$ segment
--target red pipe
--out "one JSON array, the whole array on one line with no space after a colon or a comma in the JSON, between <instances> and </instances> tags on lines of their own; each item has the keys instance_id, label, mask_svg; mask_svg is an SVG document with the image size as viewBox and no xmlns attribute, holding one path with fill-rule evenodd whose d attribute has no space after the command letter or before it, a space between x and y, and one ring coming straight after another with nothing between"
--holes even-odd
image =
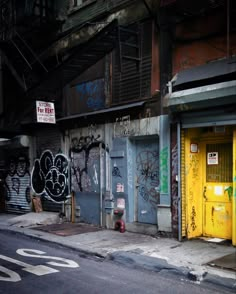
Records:
<instances>
[{"instance_id":1,"label":"red pipe","mask_svg":"<svg viewBox=\"0 0 236 294\"><path fill-rule=\"evenodd\" d=\"M120 219L121 220L117 220L115 224L115 230L120 230L120 233L124 233L125 231L125 222L124 221Z\"/></svg>"}]
</instances>

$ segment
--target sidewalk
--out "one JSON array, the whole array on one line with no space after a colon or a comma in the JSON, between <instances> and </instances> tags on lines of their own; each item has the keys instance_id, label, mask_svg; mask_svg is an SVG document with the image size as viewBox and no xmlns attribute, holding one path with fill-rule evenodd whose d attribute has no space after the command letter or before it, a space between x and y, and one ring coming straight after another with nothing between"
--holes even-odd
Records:
<instances>
[{"instance_id":1,"label":"sidewalk","mask_svg":"<svg viewBox=\"0 0 236 294\"><path fill-rule=\"evenodd\" d=\"M59 244L63 246L77 250L84 253L114 260L125 265L139 267L154 271L168 270L180 275L184 278L199 282L203 280L212 283L221 285L231 289L236 289L236 271L205 265L211 261L232 254L234 259L236 259L236 248L230 245L225 245L208 242L198 239L180 242L172 238L161 238L140 234L128 232L122 233L112 230L100 230L92 232L88 232L67 236L62 236L35 229L32 227L56 223L60 220L57 213L44 212L42 213L30 213L20 216L0 213L0 230L7 230L12 232L24 234L35 238Z\"/></svg>"}]
</instances>

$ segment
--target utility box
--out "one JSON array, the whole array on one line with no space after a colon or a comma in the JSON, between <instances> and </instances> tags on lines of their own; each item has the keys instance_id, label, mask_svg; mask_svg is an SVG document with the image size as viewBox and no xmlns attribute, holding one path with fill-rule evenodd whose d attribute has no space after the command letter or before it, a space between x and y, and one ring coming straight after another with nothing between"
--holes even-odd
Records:
<instances>
[{"instance_id":1,"label":"utility box","mask_svg":"<svg viewBox=\"0 0 236 294\"><path fill-rule=\"evenodd\" d=\"M111 214L114 208L114 199L106 198L105 198L104 202L104 206L106 214Z\"/></svg>"},{"instance_id":2,"label":"utility box","mask_svg":"<svg viewBox=\"0 0 236 294\"><path fill-rule=\"evenodd\" d=\"M114 227L113 213L114 207L114 199L108 195L110 197L106 197L104 200L105 219L105 224L107 229L113 229Z\"/></svg>"},{"instance_id":3,"label":"utility box","mask_svg":"<svg viewBox=\"0 0 236 294\"><path fill-rule=\"evenodd\" d=\"M157 212L158 232L159 231L168 232L172 232L171 217L171 210L170 206L166 205L158 205Z\"/></svg>"}]
</instances>

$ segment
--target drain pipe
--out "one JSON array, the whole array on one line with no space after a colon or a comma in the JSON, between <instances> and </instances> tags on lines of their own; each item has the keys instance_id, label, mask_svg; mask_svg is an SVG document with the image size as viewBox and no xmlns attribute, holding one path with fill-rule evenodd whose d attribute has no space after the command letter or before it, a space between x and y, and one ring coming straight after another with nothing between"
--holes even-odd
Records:
<instances>
[{"instance_id":1,"label":"drain pipe","mask_svg":"<svg viewBox=\"0 0 236 294\"><path fill-rule=\"evenodd\" d=\"M99 144L100 161L100 225L102 228L103 224L103 190L102 192L103 184L102 186L103 180L103 168L102 151L102 143Z\"/></svg>"},{"instance_id":2,"label":"drain pipe","mask_svg":"<svg viewBox=\"0 0 236 294\"><path fill-rule=\"evenodd\" d=\"M177 138L178 160L178 240L181 241L182 241L182 221L181 223L182 217L182 205L181 188L181 127L180 123L178 123L177 128Z\"/></svg>"},{"instance_id":3,"label":"drain pipe","mask_svg":"<svg viewBox=\"0 0 236 294\"><path fill-rule=\"evenodd\" d=\"M171 96L173 89L173 84L177 79L178 75L176 74L169 82L168 80L167 86L168 88L168 92Z\"/></svg>"},{"instance_id":4,"label":"drain pipe","mask_svg":"<svg viewBox=\"0 0 236 294\"><path fill-rule=\"evenodd\" d=\"M0 116L3 112L3 76L2 61L2 54L0 49Z\"/></svg>"}]
</instances>

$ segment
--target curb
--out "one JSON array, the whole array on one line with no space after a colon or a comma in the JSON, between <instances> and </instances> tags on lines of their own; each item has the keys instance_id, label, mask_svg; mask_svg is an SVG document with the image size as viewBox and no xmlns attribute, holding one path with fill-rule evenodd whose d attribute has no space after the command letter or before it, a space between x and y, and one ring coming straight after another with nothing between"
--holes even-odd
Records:
<instances>
[{"instance_id":1,"label":"curb","mask_svg":"<svg viewBox=\"0 0 236 294\"><path fill-rule=\"evenodd\" d=\"M93 256L98 258L105 259L107 256L107 254L102 254L94 251L88 250L90 249L85 249L71 245L66 242L60 242L60 243L57 241L48 239L47 237L34 234L30 232L20 231L17 229L2 228L0 225L0 232L8 232L12 234L14 234L23 235L33 239L42 241L46 243L49 243L57 245L61 247L67 248L71 250L76 251L82 255L80 256L84 255Z\"/></svg>"},{"instance_id":2,"label":"curb","mask_svg":"<svg viewBox=\"0 0 236 294\"><path fill-rule=\"evenodd\" d=\"M46 243L56 244L57 245L71 250L76 251L83 257L83 255L96 257L101 259L113 261L117 263L121 264L127 267L134 268L144 269L150 271L157 272L166 274L168 272L175 275L190 281L198 283L204 283L218 286L227 289L231 291L236 292L236 275L235 279L229 278L221 277L217 275L210 274L206 271L195 271L188 268L183 267L179 267L168 264L166 260L159 258L147 256L129 251L116 251L112 253L106 253L102 254L95 251L74 246L66 242L62 242L58 243L58 241L51 239L51 240L44 236L35 234L32 232L25 231L30 229L21 230L21 232L19 228L8 227L4 227L0 225L0 231L6 231L13 234L20 234L36 240L40 240Z\"/></svg>"},{"instance_id":3,"label":"curb","mask_svg":"<svg viewBox=\"0 0 236 294\"><path fill-rule=\"evenodd\" d=\"M146 256L131 252L117 251L116 252L109 254L108 257L111 260L131 268L138 268L152 271L166 274L166 272L176 275L187 280L200 284L200 283L205 284L209 284L221 287L236 293L236 276L235 280L230 278L225 278L210 274L206 271L198 270L200 271L194 271L184 267L178 267L168 264L166 260L159 258L154 258Z\"/></svg>"},{"instance_id":4,"label":"curb","mask_svg":"<svg viewBox=\"0 0 236 294\"><path fill-rule=\"evenodd\" d=\"M122 251L117 251L108 255L109 259L116 262L127 266L128 267L142 268L148 270L156 272L166 271L170 271L170 272L180 276L182 276L186 278L188 274L188 269L181 267L171 266L173 265L168 264L166 260L159 258L155 258L148 256L143 255L132 252Z\"/></svg>"}]
</instances>

